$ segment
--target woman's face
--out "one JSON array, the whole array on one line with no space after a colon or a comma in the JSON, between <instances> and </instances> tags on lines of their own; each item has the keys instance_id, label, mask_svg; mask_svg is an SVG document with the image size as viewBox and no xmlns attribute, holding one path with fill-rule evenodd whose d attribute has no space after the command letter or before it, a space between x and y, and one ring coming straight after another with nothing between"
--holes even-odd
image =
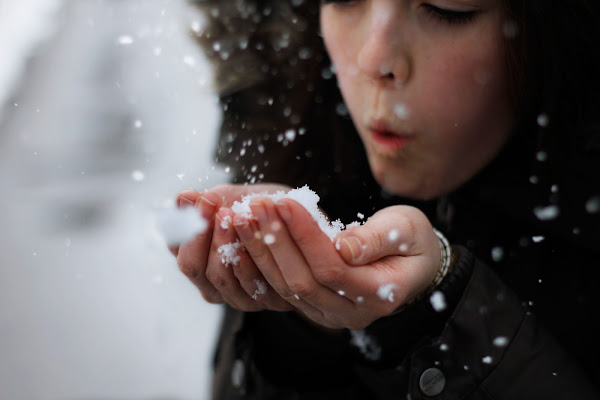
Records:
<instances>
[{"instance_id":1,"label":"woman's face","mask_svg":"<svg viewBox=\"0 0 600 400\"><path fill-rule=\"evenodd\" d=\"M501 0L354 0L350 1L324 1L321 13L321 26L326 46L337 72L338 81L349 112L365 146L373 174L379 183L389 192L412 198L427 199L452 191L471 178L494 158L507 140L515 122L514 111L509 100L509 83L503 41L504 14Z\"/></svg>"}]
</instances>

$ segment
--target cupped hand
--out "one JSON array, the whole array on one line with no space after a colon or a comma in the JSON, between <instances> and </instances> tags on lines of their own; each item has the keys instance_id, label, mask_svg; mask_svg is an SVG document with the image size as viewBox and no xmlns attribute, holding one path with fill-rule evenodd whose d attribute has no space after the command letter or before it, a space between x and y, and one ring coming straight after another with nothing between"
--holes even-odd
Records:
<instances>
[{"instance_id":1,"label":"cupped hand","mask_svg":"<svg viewBox=\"0 0 600 400\"><path fill-rule=\"evenodd\" d=\"M205 300L211 303L221 303L226 302L235 308L245 311L256 311L266 309L282 311L294 310L292 306L271 289L252 259L241 246L236 232L232 225L234 215L230 208L235 201L240 201L242 197L251 193L273 193L279 190L289 190L289 188L279 185L260 184L251 186L245 185L221 185L201 193L189 189L178 194L176 201L178 207L195 207L208 223L206 230L190 241L177 247L171 247L170 251L176 256L179 268L198 288ZM229 258L227 253L219 252L223 245L230 248L232 252Z\"/></svg>"},{"instance_id":2,"label":"cupped hand","mask_svg":"<svg viewBox=\"0 0 600 400\"><path fill-rule=\"evenodd\" d=\"M238 215L234 216L234 226L248 253L266 281L280 296L315 323L328 328L340 328L361 329L381 317L388 315L426 290L434 279L440 263L440 249L438 239L425 215L416 208L405 206L392 206L378 212L363 225L351 227L338 235L332 242L302 205L291 199L281 199L275 204L270 198L260 197L252 200L250 204L255 220L248 220Z\"/></svg>"}]
</instances>

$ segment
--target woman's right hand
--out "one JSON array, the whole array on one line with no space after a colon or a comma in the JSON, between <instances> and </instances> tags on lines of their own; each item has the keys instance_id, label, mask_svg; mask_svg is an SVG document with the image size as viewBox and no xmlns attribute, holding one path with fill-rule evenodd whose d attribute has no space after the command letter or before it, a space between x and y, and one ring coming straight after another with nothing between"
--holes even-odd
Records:
<instances>
[{"instance_id":1,"label":"woman's right hand","mask_svg":"<svg viewBox=\"0 0 600 400\"><path fill-rule=\"evenodd\" d=\"M281 311L288 311L296 309L282 298L272 289L247 252L241 249L236 252L240 260L230 265L224 264L218 250L220 246L235 242L239 239L232 224L233 214L230 208L235 201L241 201L243 196L253 193L273 193L280 190L289 191L287 186L267 184L247 185L235 185L231 184L218 186L201 193L191 190L185 190L178 194L176 201L178 207L195 207L208 224L206 230L190 241L177 247L171 247L170 250L176 258L180 270L197 286L205 300L211 303L221 303L226 302L234 308L245 311L257 311L266 309Z\"/></svg>"}]
</instances>

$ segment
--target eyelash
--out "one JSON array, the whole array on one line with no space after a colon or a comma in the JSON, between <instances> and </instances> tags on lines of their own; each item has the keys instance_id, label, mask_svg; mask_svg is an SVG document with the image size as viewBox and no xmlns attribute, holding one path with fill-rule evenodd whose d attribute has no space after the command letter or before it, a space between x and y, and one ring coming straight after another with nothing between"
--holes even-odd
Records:
<instances>
[{"instance_id":1,"label":"eyelash","mask_svg":"<svg viewBox=\"0 0 600 400\"><path fill-rule=\"evenodd\" d=\"M454 11L440 8L427 3L423 4L423 6L426 10L429 15L434 18L446 23L453 24L463 24L471 21L475 17L476 13L475 11Z\"/></svg>"},{"instance_id":2,"label":"eyelash","mask_svg":"<svg viewBox=\"0 0 600 400\"><path fill-rule=\"evenodd\" d=\"M354 0L321 0L322 5L323 4L336 3L348 3Z\"/></svg>"},{"instance_id":3,"label":"eyelash","mask_svg":"<svg viewBox=\"0 0 600 400\"><path fill-rule=\"evenodd\" d=\"M428 3L424 3L423 6L428 14L439 21L451 24L463 24L471 21L475 17L476 13L475 11L454 11L438 7ZM321 0L322 5L335 3L347 5L358 0Z\"/></svg>"}]
</instances>

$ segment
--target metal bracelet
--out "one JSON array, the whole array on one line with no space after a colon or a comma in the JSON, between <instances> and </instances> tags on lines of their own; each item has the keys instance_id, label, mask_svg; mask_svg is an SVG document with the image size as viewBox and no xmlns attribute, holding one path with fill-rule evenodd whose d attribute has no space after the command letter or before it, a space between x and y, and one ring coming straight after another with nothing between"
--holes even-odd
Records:
<instances>
[{"instance_id":1,"label":"metal bracelet","mask_svg":"<svg viewBox=\"0 0 600 400\"><path fill-rule=\"evenodd\" d=\"M451 247L447 239L441 232L434 228L433 227L434 232L438 238L440 246L441 256L440 266L437 273L432 282L431 288L434 288L439 285L439 284L447 274L450 268L452 256L452 252Z\"/></svg>"}]
</instances>

